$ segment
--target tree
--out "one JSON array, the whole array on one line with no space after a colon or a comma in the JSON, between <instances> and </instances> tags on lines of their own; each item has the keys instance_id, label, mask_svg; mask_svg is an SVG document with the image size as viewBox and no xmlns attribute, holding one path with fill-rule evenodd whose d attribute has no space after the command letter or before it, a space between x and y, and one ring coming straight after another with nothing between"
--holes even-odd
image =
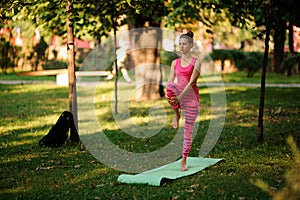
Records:
<instances>
[{"instance_id":1,"label":"tree","mask_svg":"<svg viewBox=\"0 0 300 200\"><path fill-rule=\"evenodd\" d=\"M291 1L286 2L288 13L287 11L288 17L288 22L289 40L289 48L291 53L294 54L293 39L293 26L295 26L300 27L300 16L299 9L298 9L300 5L299 1L295 1L289 0Z\"/></svg>"},{"instance_id":2,"label":"tree","mask_svg":"<svg viewBox=\"0 0 300 200\"><path fill-rule=\"evenodd\" d=\"M1 52L0 59L0 66L2 70L3 73L6 73L7 68L10 67L14 67L16 54L17 48L12 46L11 41L12 34L11 32L12 28L12 24L11 21L15 14L17 14L21 9L23 5L24 7L24 2L20 2L16 0L14 1L5 0L1 2L0 13L0 29L5 28L10 31L9 32L6 38L1 38L0 43Z\"/></svg>"},{"instance_id":3,"label":"tree","mask_svg":"<svg viewBox=\"0 0 300 200\"><path fill-rule=\"evenodd\" d=\"M136 90L134 99L138 101L147 100L152 100L157 99L164 96L163 88L162 83L162 77L160 61L160 50L162 41L162 37L161 22L165 12L164 1L158 1L152 5L144 1L142 6L140 3L136 2L131 8L136 10L135 12L131 12L131 9L127 10L127 16L128 14L127 22L129 26L130 32L130 43L132 51L131 52L135 69L136 86Z\"/></svg>"},{"instance_id":4,"label":"tree","mask_svg":"<svg viewBox=\"0 0 300 200\"><path fill-rule=\"evenodd\" d=\"M74 44L73 25L74 21L72 17L73 13L73 9L72 0L66 0L66 11L67 15L66 19L67 33L67 41L68 61L68 76L69 96L69 110L72 112L74 120L75 125L78 131L77 104L76 87L75 66L75 59Z\"/></svg>"},{"instance_id":5,"label":"tree","mask_svg":"<svg viewBox=\"0 0 300 200\"><path fill-rule=\"evenodd\" d=\"M34 71L37 71L38 65L40 62L45 60L46 59L45 57L46 49L48 48L48 44L45 42L44 37L41 37L41 38L38 44L34 47L34 51L36 52L36 59L34 65Z\"/></svg>"},{"instance_id":6,"label":"tree","mask_svg":"<svg viewBox=\"0 0 300 200\"><path fill-rule=\"evenodd\" d=\"M298 9L300 5L299 1L289 0L277 0L272 2L273 8L272 13L276 16L281 16L276 19L277 24L272 27L274 31L273 35L274 41L274 71L278 73L282 73L283 71L283 63L285 56L284 47L286 39L286 32L288 29L289 35L288 37L289 41L289 45L290 53L294 55L293 42L293 26L295 25L299 26L300 24L300 14Z\"/></svg>"},{"instance_id":7,"label":"tree","mask_svg":"<svg viewBox=\"0 0 300 200\"><path fill-rule=\"evenodd\" d=\"M219 9L224 9L226 13L226 16L229 20L233 26L249 28L249 21L255 21L256 23L255 28L263 26L265 27L262 34L266 34L265 43L265 51L263 61L262 75L261 84L260 102L258 122L258 140L261 141L263 140L263 121L264 99L265 83L266 67L268 58L269 42L270 32L272 27L271 24L272 19L269 17L273 16L268 14L272 13L270 4L268 0L262 2L258 0L256 1L249 1L243 0L239 1L231 0L222 1L222 4L216 4L213 6Z\"/></svg>"},{"instance_id":8,"label":"tree","mask_svg":"<svg viewBox=\"0 0 300 200\"><path fill-rule=\"evenodd\" d=\"M35 22L38 26L42 26L51 31L50 32L56 33L60 35L65 34L67 35L67 40L68 62L68 69L69 91L69 110L73 113L76 126L77 126L77 115L76 94L75 71L74 43L73 33L74 19L73 0L67 0L63 3L64 2L58 0L50 2L48 1L40 1L30 0L32 1L27 1L21 12L20 18L28 18ZM65 5L65 7L62 6Z\"/></svg>"},{"instance_id":9,"label":"tree","mask_svg":"<svg viewBox=\"0 0 300 200\"><path fill-rule=\"evenodd\" d=\"M253 13L256 17L255 19L257 27L264 26L265 28L262 33L265 34L265 49L263 65L262 70L261 84L260 99L259 113L258 120L258 141L263 141L264 137L263 132L263 119L265 91L265 87L266 67L268 58L269 48L269 40L272 30L274 30L275 34L274 40L277 41L277 50L275 49L274 55L279 57L276 64L278 69L280 64L283 60L282 56L283 50L282 42L284 45L283 37L283 33L281 36L279 32L284 32L286 28L286 24L284 23L288 20L292 20L295 15L289 14L294 12L296 8L292 8L292 12L286 8L291 8L286 5L291 5L291 4L295 5L292 0L290 1L280 1L282 0L272 1L265 0L257 2L257 6Z\"/></svg>"},{"instance_id":10,"label":"tree","mask_svg":"<svg viewBox=\"0 0 300 200\"><path fill-rule=\"evenodd\" d=\"M160 28L163 17L166 25L173 28L178 25L184 25L193 23L196 21L200 21L209 26L210 26L214 23L210 19L209 14L213 11L216 13L221 13L221 6L214 1L209 1L187 0L189 1L175 0L170 1L164 0L157 0L149 2L145 1L132 0L130 1L118 1L119 3L117 9L119 14L127 14L127 23L129 24L131 46L133 50L132 55L135 67L135 73L137 82L135 100L145 100L156 99L163 96L163 88L161 84L162 76L159 63L160 63L159 49L161 44L162 34ZM148 47L150 43L152 46Z\"/></svg>"},{"instance_id":11,"label":"tree","mask_svg":"<svg viewBox=\"0 0 300 200\"><path fill-rule=\"evenodd\" d=\"M135 66L140 66L135 68L137 85L136 99L140 100L155 99L163 96L162 77L160 66L160 60L159 51L162 37L162 33L159 29L162 20L164 16L168 16L168 22L181 23L188 23L197 20L201 20L205 21L205 17L201 17L200 11L206 7L212 8L211 4L193 0L186 1L172 0L174 1L156 0L151 2L134 0L129 1L123 0L104 1L90 0L86 1L81 0L72 2L73 8L72 7L73 14L72 18L73 22L74 33L77 38L85 34L89 34L96 38L100 41L102 36L107 35L113 29L114 21L110 16L115 14L115 18L124 14L127 16L126 21L132 31L130 42L133 48L132 55ZM66 18L64 2L60 0L55 0L51 2L44 0L39 1L33 0L29 0L26 5L27 12L24 12L24 17L30 18L39 24L56 34L61 35L65 35L66 31L64 24ZM156 44L150 48L143 48L149 44ZM148 38L143 40L138 37ZM149 28L151 27L159 27L157 28ZM177 16L173 14L180 14ZM145 29L138 29L143 27Z\"/></svg>"},{"instance_id":12,"label":"tree","mask_svg":"<svg viewBox=\"0 0 300 200\"><path fill-rule=\"evenodd\" d=\"M264 58L263 57L261 83L260 100L258 122L258 141L263 141L264 138L263 133L263 114L264 110L265 88L265 84L266 70L269 52L269 44L271 33L274 32L275 50L274 49L277 58L276 63L276 71L282 63L283 43L284 42L283 38L285 37L283 33L286 29L286 22L288 21L292 23L298 22L299 18L297 2L292 0L285 1L281 0L276 0L272 1L268 0L260 0L248 1L244 0L238 1L231 0L227 0L222 2L222 8L228 10L227 15L233 25L249 27L247 22L248 20L253 21L257 24L252 28L257 29L257 37L264 37L265 41Z\"/></svg>"},{"instance_id":13,"label":"tree","mask_svg":"<svg viewBox=\"0 0 300 200\"><path fill-rule=\"evenodd\" d=\"M77 126L77 113L76 90L75 67L75 59L74 55L75 51L74 46L74 33L78 37L88 34L101 38L102 35L106 35L112 27L112 21L106 17L112 13L107 13L95 15L100 10L101 6L111 9L106 1L78 1L66 0L65 2L60 0L55 0L51 2L45 0L39 1L31 0L26 3L19 18L28 18L35 22L39 26L40 26L54 34L67 37L68 65L69 93L69 108L74 116L75 123ZM102 26L97 25L102 20ZM91 24L97 26L92 27ZM82 31L75 31L80 30Z\"/></svg>"},{"instance_id":14,"label":"tree","mask_svg":"<svg viewBox=\"0 0 300 200\"><path fill-rule=\"evenodd\" d=\"M270 34L271 28L268 21L268 23L266 23L266 29L265 44L265 48L263 60L261 80L260 100L259 108L258 125L258 141L261 142L264 140L263 127L264 106L265 94L265 84L266 74L266 70L268 59L269 48Z\"/></svg>"},{"instance_id":15,"label":"tree","mask_svg":"<svg viewBox=\"0 0 300 200\"><path fill-rule=\"evenodd\" d=\"M274 55L276 57L275 62L275 71L279 71L280 67L282 64L284 56L284 46L286 25L286 21L294 19L296 13L297 13L294 1L284 1L280 0L272 1L266 0L262 1L258 0L257 1L253 1L247 5L247 2L245 2L246 7L238 9L244 10L254 16L254 20L256 24L255 27L261 30L260 31L258 36L262 37L265 36L265 43L264 56L262 66L261 86L260 95L260 100L258 120L258 141L264 141L263 124L265 92L265 87L266 69L268 60L269 50L269 45L270 37L273 30L274 34L273 36L275 44ZM289 12L291 8L292 12ZM289 5L294 5L292 7Z\"/></svg>"},{"instance_id":16,"label":"tree","mask_svg":"<svg viewBox=\"0 0 300 200\"><path fill-rule=\"evenodd\" d=\"M1 28L5 25L7 21L11 20L13 16L17 14L22 8L25 4L25 2L17 0L3 0L1 4L0 11L0 28Z\"/></svg>"}]
</instances>

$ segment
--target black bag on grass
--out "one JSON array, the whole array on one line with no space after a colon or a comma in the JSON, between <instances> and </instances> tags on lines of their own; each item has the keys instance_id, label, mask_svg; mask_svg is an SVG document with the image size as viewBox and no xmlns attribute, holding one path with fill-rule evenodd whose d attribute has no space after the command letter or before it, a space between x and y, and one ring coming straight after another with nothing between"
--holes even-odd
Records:
<instances>
[{"instance_id":1,"label":"black bag on grass","mask_svg":"<svg viewBox=\"0 0 300 200\"><path fill-rule=\"evenodd\" d=\"M79 141L79 136L76 128L75 125L72 113L68 111L64 111L60 116L56 123L50 130L47 135L46 135L39 141L39 145L41 146L56 147L62 146L66 141L68 137L68 133L70 129L70 140L76 143L80 142Z\"/></svg>"}]
</instances>

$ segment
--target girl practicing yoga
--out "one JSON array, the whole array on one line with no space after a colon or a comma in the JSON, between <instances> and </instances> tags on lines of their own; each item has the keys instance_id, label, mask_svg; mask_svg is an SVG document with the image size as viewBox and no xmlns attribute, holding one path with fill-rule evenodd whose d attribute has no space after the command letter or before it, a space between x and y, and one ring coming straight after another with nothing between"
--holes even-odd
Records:
<instances>
[{"instance_id":1,"label":"girl practicing yoga","mask_svg":"<svg viewBox=\"0 0 300 200\"><path fill-rule=\"evenodd\" d=\"M180 36L179 40L179 44L181 56L177 59L173 61L171 65L171 69L168 81L166 88L166 96L169 104L171 105L174 112L174 118L172 124L173 129L177 129L179 125L180 113L180 109L185 110L184 118L184 139L182 153L181 171L185 171L188 170L186 160L190 151L192 144L192 134L195 122L199 112L200 107L199 104L199 93L197 85L197 80L200 74L201 65L199 60L191 55L191 49L194 43L193 38L193 32L189 31L189 32Z\"/></svg>"}]
</instances>

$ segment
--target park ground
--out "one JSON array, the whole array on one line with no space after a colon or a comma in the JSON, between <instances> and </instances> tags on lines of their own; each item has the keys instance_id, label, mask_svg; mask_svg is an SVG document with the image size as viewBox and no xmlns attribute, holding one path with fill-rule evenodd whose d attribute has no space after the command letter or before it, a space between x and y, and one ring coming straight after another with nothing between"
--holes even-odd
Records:
<instances>
[{"instance_id":1,"label":"park ground","mask_svg":"<svg viewBox=\"0 0 300 200\"><path fill-rule=\"evenodd\" d=\"M61 112L68 109L68 88L64 86L56 86L54 77L45 77L25 78L29 81L42 81L37 84L0 84L0 119L0 144L1 152L0 166L1 170L0 193L0 199L240 199L271 199L270 195L255 185L253 181L262 180L268 183L270 189L275 192L281 190L287 183L286 174L295 164L294 157L287 142L288 136L293 136L299 147L300 141L299 113L300 103L300 88L296 85L285 85L286 84L299 84L300 77L296 75L288 78L282 75L267 74L267 84L285 84L284 88L275 85L266 88L264 120L264 143L257 142L257 123L260 87L256 85L247 85L243 83L259 84L260 80L259 73L249 80L244 72L224 75L227 105L225 123L219 140L207 157L218 158L224 158L224 161L193 175L175 180L164 181L160 187L156 187L145 185L131 185L118 183L117 178L122 172L105 165L94 157L83 144L76 145L69 142L58 148L47 148L39 147L38 142L49 130L55 123ZM134 138L124 134L116 125L110 108L112 103L107 99L112 96L113 82L107 82L97 89L95 108L98 110L97 117L103 124L104 134L115 144L128 151L137 152L149 152L157 150L167 144L175 133L168 124L155 136L148 138ZM201 113L199 119L199 128L192 147L191 156L198 156L198 152L209 125L210 117L210 96L208 88L204 85L200 87L201 103ZM141 122L145 126L149 121L149 108L158 103L167 109L167 103L163 98L155 102L133 103L130 107L131 114L136 123ZM20 80L16 75L0 75L0 80ZM167 120L171 123L172 118L171 111L167 113Z\"/></svg>"}]
</instances>

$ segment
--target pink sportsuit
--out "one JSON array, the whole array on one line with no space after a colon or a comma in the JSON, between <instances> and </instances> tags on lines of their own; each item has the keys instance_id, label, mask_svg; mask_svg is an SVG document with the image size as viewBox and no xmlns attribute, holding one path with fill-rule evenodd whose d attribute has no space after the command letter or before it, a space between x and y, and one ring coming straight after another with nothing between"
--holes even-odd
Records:
<instances>
[{"instance_id":1,"label":"pink sportsuit","mask_svg":"<svg viewBox=\"0 0 300 200\"><path fill-rule=\"evenodd\" d=\"M171 106L174 108L179 108L185 110L184 137L183 147L182 152L182 157L185 158L187 157L190 151L192 144L192 135L194 124L199 113L199 93L198 89L197 84L194 84L192 88L189 88L183 97L177 105ZM166 93L167 97L171 97L178 96L184 89L189 82L193 71L196 60L197 59L193 57L191 62L188 66L184 67L181 66L181 58L176 59L175 72L177 79L177 83L171 82L167 84L166 89Z\"/></svg>"}]
</instances>

